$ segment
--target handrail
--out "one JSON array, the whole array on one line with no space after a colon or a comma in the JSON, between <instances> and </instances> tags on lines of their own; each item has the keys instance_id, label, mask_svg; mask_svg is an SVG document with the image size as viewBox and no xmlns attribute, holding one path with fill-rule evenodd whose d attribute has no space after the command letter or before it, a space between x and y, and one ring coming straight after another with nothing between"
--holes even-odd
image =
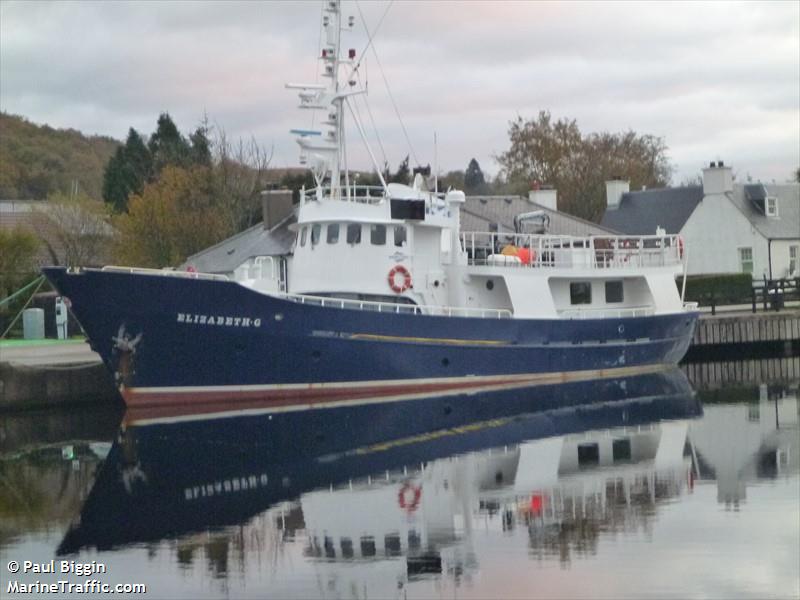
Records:
<instances>
[{"instance_id":1,"label":"handrail","mask_svg":"<svg viewBox=\"0 0 800 600\"><path fill-rule=\"evenodd\" d=\"M514 268L541 268L545 267L595 269L620 268L635 268L661 266L678 266L685 262L685 250L681 237L676 235L626 236L596 236L584 237L560 235L547 235L492 232L461 232L460 237L462 248L467 254L469 265L507 266ZM501 254L507 246L514 246L511 257ZM520 248L527 250L515 257Z\"/></svg>"},{"instance_id":2,"label":"handrail","mask_svg":"<svg viewBox=\"0 0 800 600\"><path fill-rule=\"evenodd\" d=\"M224 275L198 272L194 271L180 271L139 267L129 267L110 265L102 267L102 271L163 276L193 279L212 280L229 281L228 277Z\"/></svg>"},{"instance_id":3,"label":"handrail","mask_svg":"<svg viewBox=\"0 0 800 600\"><path fill-rule=\"evenodd\" d=\"M455 307L407 304L373 301L366 301L290 293L274 293L273 295L303 304L308 304L326 307L332 307L345 309L366 310L388 313L403 314L431 315L457 317L464 317L473 316L481 318L512 318L512 311L505 309L486 309L466 307Z\"/></svg>"},{"instance_id":4,"label":"handrail","mask_svg":"<svg viewBox=\"0 0 800 600\"><path fill-rule=\"evenodd\" d=\"M615 318L639 317L652 316L654 313L654 308L645 306L639 306L635 307L616 308L580 309L570 309L559 311L559 316L574 319Z\"/></svg>"}]
</instances>

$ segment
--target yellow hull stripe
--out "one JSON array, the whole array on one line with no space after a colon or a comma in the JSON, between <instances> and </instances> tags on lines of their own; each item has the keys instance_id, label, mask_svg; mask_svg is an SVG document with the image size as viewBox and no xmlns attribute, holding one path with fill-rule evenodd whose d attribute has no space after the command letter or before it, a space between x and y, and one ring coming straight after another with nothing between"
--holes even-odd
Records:
<instances>
[{"instance_id":1,"label":"yellow hull stripe","mask_svg":"<svg viewBox=\"0 0 800 600\"><path fill-rule=\"evenodd\" d=\"M413 337L380 335L372 334L351 334L350 339L373 341L392 342L418 343L456 345L462 346L467 345L498 346L508 345L508 342L500 340L484 340L441 338Z\"/></svg>"}]
</instances>

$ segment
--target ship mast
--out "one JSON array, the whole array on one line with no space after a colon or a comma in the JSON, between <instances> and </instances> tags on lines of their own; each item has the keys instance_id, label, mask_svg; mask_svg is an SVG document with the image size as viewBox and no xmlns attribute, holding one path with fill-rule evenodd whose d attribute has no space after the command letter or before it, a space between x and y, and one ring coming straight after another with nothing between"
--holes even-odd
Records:
<instances>
[{"instance_id":1,"label":"ship mast","mask_svg":"<svg viewBox=\"0 0 800 600\"><path fill-rule=\"evenodd\" d=\"M326 84L312 84L292 83L286 84L286 88L299 90L300 108L312 110L327 110L327 117L321 124L327 126L327 131L307 129L294 129L290 132L298 136L297 141L301 149L300 164L308 164L316 183L316 195L318 200L323 199L323 184L328 174L330 178L328 198L339 200L349 197L350 191L346 155L344 120L344 106L350 96L367 93L363 90L348 89L356 86L353 78L354 68L344 86L338 79L341 65L354 66L355 50L349 50L347 58L342 58L340 52L343 26L340 0L326 0L323 14L324 44L321 50L321 58L323 65L322 76L331 80ZM376 160L368 145L364 131L353 108L349 106L355 123L385 190L387 187ZM354 26L354 17L350 16L347 23L348 30ZM344 175L345 181L344 187L341 180Z\"/></svg>"}]
</instances>

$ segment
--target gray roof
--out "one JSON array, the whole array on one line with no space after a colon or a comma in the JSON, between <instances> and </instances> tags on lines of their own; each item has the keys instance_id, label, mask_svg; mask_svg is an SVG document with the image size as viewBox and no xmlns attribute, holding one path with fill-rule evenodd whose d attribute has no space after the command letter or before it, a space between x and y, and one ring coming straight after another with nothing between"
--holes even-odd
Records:
<instances>
[{"instance_id":1,"label":"gray roof","mask_svg":"<svg viewBox=\"0 0 800 600\"><path fill-rule=\"evenodd\" d=\"M664 228L669 235L679 233L704 196L702 186L656 189L624 193L619 208L606 210L601 223L626 234L641 235L654 235L658 226ZM785 184L764 184L769 196L778 198L778 218L767 217L745 197L744 184L734 184L732 193L727 194L733 205L737 207L764 237L770 239L800 239L800 186L796 182Z\"/></svg>"},{"instance_id":2,"label":"gray roof","mask_svg":"<svg viewBox=\"0 0 800 600\"><path fill-rule=\"evenodd\" d=\"M661 227L669 234L678 234L704 196L702 186L691 186L637 191L623 194L619 207L615 209L607 209L600 224L626 234L639 235L655 235L657 227Z\"/></svg>"},{"instance_id":3,"label":"gray roof","mask_svg":"<svg viewBox=\"0 0 800 600\"><path fill-rule=\"evenodd\" d=\"M778 198L778 217L769 217L765 215L745 197L744 185L734 185L733 193L729 196L733 204L737 206L747 217L755 228L767 239L800 239L800 183L789 183L785 184L763 184L767 191L768 196Z\"/></svg>"},{"instance_id":4,"label":"gray roof","mask_svg":"<svg viewBox=\"0 0 800 600\"><path fill-rule=\"evenodd\" d=\"M555 211L519 196L467 196L465 204L461 212L461 231L489 231L491 224L496 223L500 231L514 232L514 217L523 213L539 210L546 212L550 218L549 232L558 235L570 235L579 236L616 234L614 230L563 212Z\"/></svg>"},{"instance_id":5,"label":"gray roof","mask_svg":"<svg viewBox=\"0 0 800 600\"><path fill-rule=\"evenodd\" d=\"M291 251L295 235L288 227L292 223L297 222L294 214L269 230L264 229L262 222L215 245L189 257L182 267L193 266L198 272L211 273L231 273L239 266L249 259L256 256L273 256L288 255Z\"/></svg>"}]
</instances>

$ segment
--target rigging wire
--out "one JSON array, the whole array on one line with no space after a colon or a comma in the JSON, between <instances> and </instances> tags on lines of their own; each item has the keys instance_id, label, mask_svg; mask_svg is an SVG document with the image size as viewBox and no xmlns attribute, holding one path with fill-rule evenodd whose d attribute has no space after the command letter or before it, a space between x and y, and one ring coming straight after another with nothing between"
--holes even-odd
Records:
<instances>
[{"instance_id":1,"label":"rigging wire","mask_svg":"<svg viewBox=\"0 0 800 600\"><path fill-rule=\"evenodd\" d=\"M410 152L416 164L420 164L397 105L384 72L373 42L373 35L370 35L365 19L358 0L355 1L363 24L367 32L369 40L368 44L364 51L371 48L383 80L396 115L403 131ZM385 11L375 31L376 32L388 12L388 8L392 5L392 0ZM362 55L353 72L360 66L360 62L364 55Z\"/></svg>"},{"instance_id":2,"label":"rigging wire","mask_svg":"<svg viewBox=\"0 0 800 600\"><path fill-rule=\"evenodd\" d=\"M383 163L385 166L388 165L388 161L384 146L383 146L376 123L373 114L371 110L370 104L364 95L363 100L366 107L373 130L381 152ZM357 96L353 96L354 102ZM359 81L360 79L360 73L359 75ZM366 85L364 87L366 90Z\"/></svg>"}]
</instances>

